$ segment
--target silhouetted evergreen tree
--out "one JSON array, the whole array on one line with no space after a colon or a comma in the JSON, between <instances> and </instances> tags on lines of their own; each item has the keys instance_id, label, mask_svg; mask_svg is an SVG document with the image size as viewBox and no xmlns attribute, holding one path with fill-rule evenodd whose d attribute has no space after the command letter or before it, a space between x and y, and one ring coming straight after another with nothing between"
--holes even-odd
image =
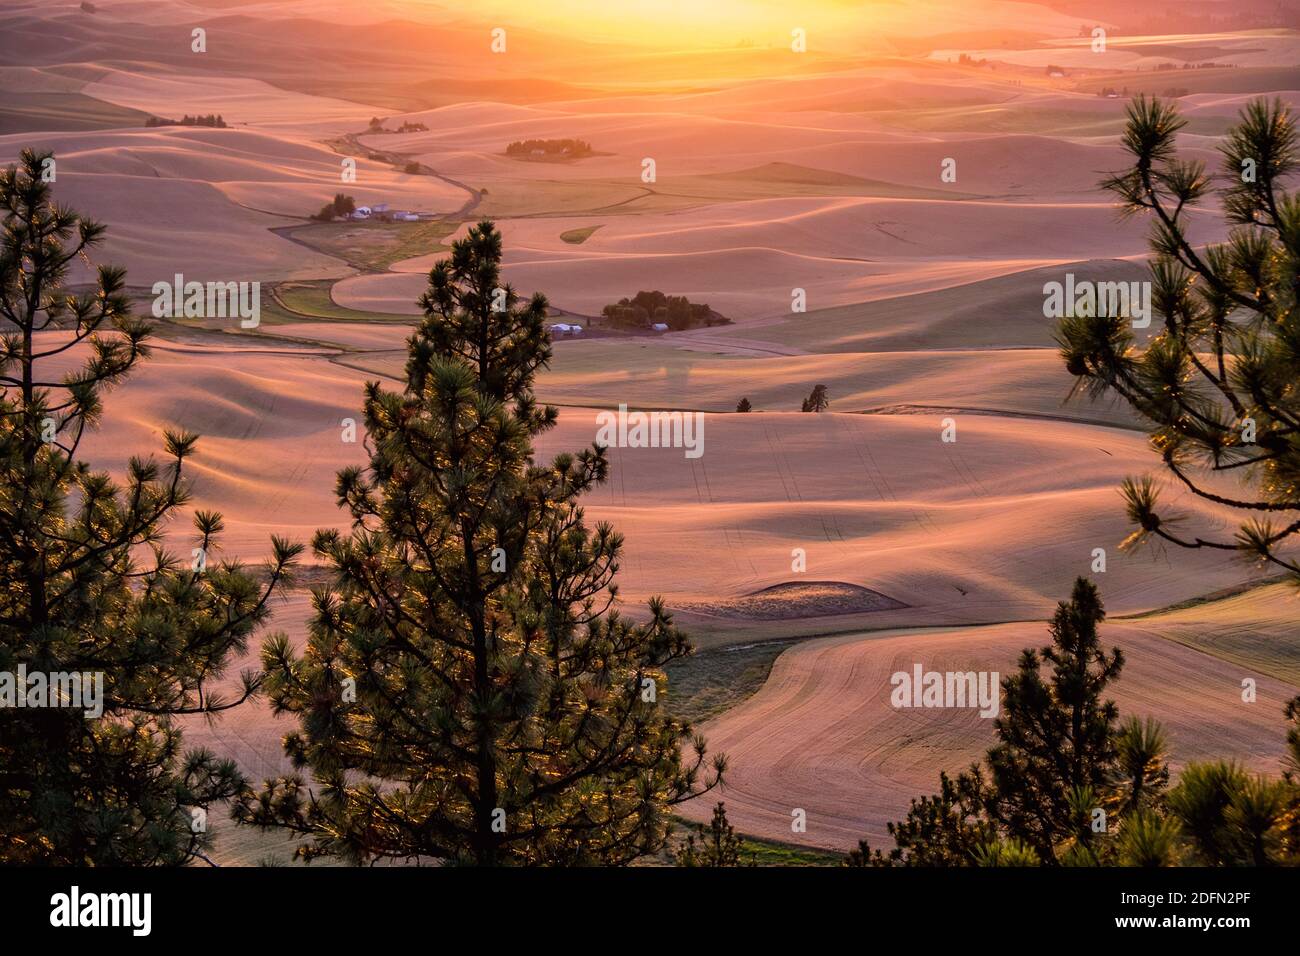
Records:
<instances>
[{"instance_id":1,"label":"silhouetted evergreen tree","mask_svg":"<svg viewBox=\"0 0 1300 956\"><path fill-rule=\"evenodd\" d=\"M1156 722L1131 720L1119 727L1117 708L1101 694L1124 666L1120 650L1102 650L1096 630L1105 613L1095 587L1084 578L1076 580L1070 601L1060 603L1050 625L1052 645L1023 651L1016 672L1001 679L1001 715L993 722L998 741L987 753L985 766L976 765L954 778L942 773L940 794L914 800L905 819L887 826L896 846L885 855L864 843L849 856L848 864L884 866L1027 865L1026 851L1043 864L1088 865L1117 862L1125 825L1141 815L1160 811L1168 778L1164 734Z\"/></svg>"},{"instance_id":2,"label":"silhouetted evergreen tree","mask_svg":"<svg viewBox=\"0 0 1300 956\"><path fill-rule=\"evenodd\" d=\"M373 449L368 469L348 468L338 476L339 502L352 518L352 532L320 531L313 547L335 572L332 584L317 591L310 639L300 655L279 639L264 648L270 697L278 710L297 715L301 728L286 738L286 753L316 781L286 777L241 801L240 820L289 828L307 837L303 855L336 854L350 860L433 858L484 865L622 863L659 850L667 840L669 807L716 784L723 762L703 781L704 743L696 737L693 757L682 758L691 730L665 712L663 665L691 651L661 603L653 600L644 624L624 619L614 607L621 538L608 524L587 527L579 498L608 477L608 461L597 447L537 465L531 441L556 422L556 409L537 405L532 392L534 373L550 359L542 295L523 303L500 279L501 237L491 222L482 222L432 269L422 303L426 318L410 341L406 389L398 394L367 384L364 417Z\"/></svg>"},{"instance_id":3,"label":"silhouetted evergreen tree","mask_svg":"<svg viewBox=\"0 0 1300 956\"><path fill-rule=\"evenodd\" d=\"M984 848L998 840L997 831L984 814L985 785L980 767L974 766L952 779L945 771L940 773L940 794L913 799L908 813L902 821L888 823L887 828L896 845L886 854L870 848L868 841L861 840L857 849L848 854L845 864L852 867L905 865L910 866L965 866L976 865Z\"/></svg>"},{"instance_id":4,"label":"silhouetted evergreen tree","mask_svg":"<svg viewBox=\"0 0 1300 956\"><path fill-rule=\"evenodd\" d=\"M807 399L804 400L801 407L801 412L821 412L825 410L829 407L828 391L826 385L818 384L814 388Z\"/></svg>"},{"instance_id":5,"label":"silhouetted evergreen tree","mask_svg":"<svg viewBox=\"0 0 1300 956\"><path fill-rule=\"evenodd\" d=\"M0 707L0 862L10 864L179 865L203 854L211 844L202 813L237 793L242 781L233 763L203 750L184 751L174 716L225 711L257 693L260 677L244 673L242 687L227 699L214 689L267 612L267 599L284 578L297 549L277 540L264 585L235 565L211 561L221 517L199 511L196 560L181 562L161 548L164 523L190 499L182 465L195 452L196 436L171 430L165 434L166 461L132 458L120 483L76 458L80 441L102 416L102 396L148 355L149 325L131 316L121 268L99 266L90 291L74 296L64 287L71 266L87 258L104 237L104 227L54 203L46 174L51 155L24 150L19 165L0 172L0 389L0 673L71 674L102 688L102 716L86 717L86 708L65 706ZM83 362L62 375L69 358Z\"/></svg>"},{"instance_id":6,"label":"silhouetted evergreen tree","mask_svg":"<svg viewBox=\"0 0 1300 956\"><path fill-rule=\"evenodd\" d=\"M727 820L724 803L719 801L714 809L710 825L698 824L675 855L676 866L685 867L735 867L756 865L756 855L751 851L746 859L743 853L743 843Z\"/></svg>"},{"instance_id":7,"label":"silhouetted evergreen tree","mask_svg":"<svg viewBox=\"0 0 1300 956\"><path fill-rule=\"evenodd\" d=\"M1107 654L1098 640L1097 627L1105 615L1096 587L1082 577L1076 581L1070 601L1060 603L1049 627L1053 643L1038 651L1024 650L1016 672L1002 680L1002 714L994 721L999 743L988 754L990 791L986 803L991 818L1010 835L1032 846L1046 862L1055 862L1057 845L1081 835L1071 804L1071 793L1077 789L1103 790L1115 776L1117 756L1117 706L1101 697L1106 685L1120 675L1124 657L1117 647ZM1051 669L1045 677L1041 670L1045 664Z\"/></svg>"}]
</instances>

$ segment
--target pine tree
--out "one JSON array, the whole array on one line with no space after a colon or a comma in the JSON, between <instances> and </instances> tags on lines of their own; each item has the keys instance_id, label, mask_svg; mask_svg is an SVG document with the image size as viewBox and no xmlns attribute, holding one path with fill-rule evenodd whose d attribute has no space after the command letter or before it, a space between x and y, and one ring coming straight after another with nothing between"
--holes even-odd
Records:
<instances>
[{"instance_id":1,"label":"pine tree","mask_svg":"<svg viewBox=\"0 0 1300 956\"><path fill-rule=\"evenodd\" d=\"M162 548L163 526L190 497L182 466L197 448L195 435L168 431L165 438L167 461L132 458L122 484L76 459L80 442L102 415L102 396L147 357L150 327L130 314L122 269L99 266L90 292L72 296L64 287L71 265L85 259L104 240L105 228L52 201L48 173L53 156L24 150L19 165L0 172L0 329L0 674L12 681L17 673L76 676L101 702L90 709L61 706L0 708L0 863L178 865L204 854L212 843L204 825L206 808L234 796L243 783L233 763L202 750L184 751L174 716L219 713L256 694L260 678L245 672L240 691L227 700L212 690L266 615L269 596L283 581L297 550L278 540L263 585L233 563L208 563L222 524L219 514L198 511L196 561L182 562ZM84 364L59 379L52 368L81 357Z\"/></svg>"},{"instance_id":2,"label":"pine tree","mask_svg":"<svg viewBox=\"0 0 1300 956\"><path fill-rule=\"evenodd\" d=\"M1085 787L1101 792L1115 777L1118 753L1115 704L1101 699L1106 685L1119 676L1124 660L1118 647L1107 654L1100 644L1096 628L1106 615L1094 584L1079 577L1068 602L1060 603L1049 626L1053 643L1037 651L1025 649L1015 672L1002 680L1002 714L994 721L999 743L988 752L990 791L985 801L991 817L1004 831L1033 847L1046 862L1055 862L1057 845L1081 836L1071 804L1072 791ZM1042 670L1044 665L1051 668L1045 680Z\"/></svg>"},{"instance_id":3,"label":"pine tree","mask_svg":"<svg viewBox=\"0 0 1300 956\"><path fill-rule=\"evenodd\" d=\"M1057 335L1065 365L1085 394L1095 399L1118 396L1145 422L1164 469L1182 490L1242 514L1242 523L1231 537L1184 529L1187 518L1162 507L1160 482L1152 475L1125 478L1122 489L1134 530L1123 546L1131 548L1151 542L1244 557L1300 583L1300 562L1286 549L1300 532L1300 328L1300 195L1283 187L1300 169L1300 142L1290 110L1280 101L1252 100L1224 138L1218 193L1230 231L1227 241L1198 248L1187 238L1187 214L1209 195L1215 183L1201 162L1178 159L1176 137L1186 124L1173 105L1140 96L1130 104L1123 143L1132 165L1100 184L1118 197L1124 213L1151 217L1153 308L1164 324L1159 335L1140 349L1124 316L1078 316L1062 320ZM1293 779L1288 811L1296 839L1300 843L1300 784ZM1206 479L1223 474L1239 477L1239 489L1229 493ZM1300 712L1300 696L1286 706L1288 720ZM1288 746L1297 748L1293 726Z\"/></svg>"},{"instance_id":4,"label":"pine tree","mask_svg":"<svg viewBox=\"0 0 1300 956\"><path fill-rule=\"evenodd\" d=\"M825 410L829 407L829 403L827 386L818 383L814 388L807 399L802 402L801 409L802 412L821 412Z\"/></svg>"},{"instance_id":5,"label":"pine tree","mask_svg":"<svg viewBox=\"0 0 1300 956\"><path fill-rule=\"evenodd\" d=\"M756 855L751 851L746 859L743 850L743 842L727 819L724 803L720 801L716 805L709 825L698 824L675 855L675 865L682 867L736 867L756 865Z\"/></svg>"},{"instance_id":6,"label":"pine tree","mask_svg":"<svg viewBox=\"0 0 1300 956\"><path fill-rule=\"evenodd\" d=\"M1029 865L1028 852L1045 865L1098 865L1117 861L1118 844L1104 836L1140 814L1161 814L1168 771L1165 761L1165 735L1156 722L1131 720L1121 727L1114 703L1101 698L1106 686L1121 674L1123 653L1101 649L1096 627L1106 616L1095 586L1081 577L1075 583L1070 600L1060 603L1050 624L1052 644L1039 650L1025 649L1015 672L1002 679L1001 715L993 722L998 741L986 754L985 765L976 764L954 778L941 773L939 794L913 800L906 818L887 826L896 846L886 854L872 850L864 840L847 860L851 866L920 866ZM1098 819L1108 822L1105 828L1093 830Z\"/></svg>"},{"instance_id":7,"label":"pine tree","mask_svg":"<svg viewBox=\"0 0 1300 956\"><path fill-rule=\"evenodd\" d=\"M870 848L868 841L862 840L856 850L850 852L845 863L852 867L908 865L916 867L961 866L976 865L989 845L998 841L997 831L984 812L986 787L980 766L973 766L953 779L945 772L940 773L940 793L913 799L908 813L902 821L891 822L886 826L896 845L886 854Z\"/></svg>"},{"instance_id":8,"label":"pine tree","mask_svg":"<svg viewBox=\"0 0 1300 956\"><path fill-rule=\"evenodd\" d=\"M1122 726L1116 737L1116 764L1112 784L1113 796L1112 807L1122 814L1129 813L1159 805L1170 780L1167 762L1168 741L1162 727L1152 718L1142 720L1131 716Z\"/></svg>"},{"instance_id":9,"label":"pine tree","mask_svg":"<svg viewBox=\"0 0 1300 956\"><path fill-rule=\"evenodd\" d=\"M982 867L1036 867L1041 865L1042 861L1032 847L1016 837L1004 840L995 840L979 846L974 855L975 865Z\"/></svg>"},{"instance_id":10,"label":"pine tree","mask_svg":"<svg viewBox=\"0 0 1300 956\"><path fill-rule=\"evenodd\" d=\"M1296 130L1288 110L1281 103L1251 102L1224 141L1221 198L1232 230L1226 242L1198 249L1186 238L1186 214L1206 197L1212 183L1201 163L1177 159L1175 137L1186 124L1172 105L1139 97L1129 107L1124 143L1133 166L1101 184L1119 197L1125 213L1151 215L1153 309L1163 321L1162 333L1140 350L1125 316L1078 316L1062 320L1057 334L1065 364L1089 397L1119 396L1145 421L1164 467L1179 486L1208 501L1239 510L1245 519L1231 540L1178 531L1182 516L1167 513L1160 505L1160 486L1153 477L1127 479L1123 488L1134 530L1127 546L1158 540L1183 547L1234 552L1300 578L1300 565L1279 551L1300 529L1300 394L1295 389L1300 363L1300 195L1283 192L1282 182L1300 168ZM1207 485L1205 477L1222 472L1243 477L1243 490L1229 495Z\"/></svg>"},{"instance_id":11,"label":"pine tree","mask_svg":"<svg viewBox=\"0 0 1300 956\"><path fill-rule=\"evenodd\" d=\"M748 413L753 409L749 399L747 397L743 397L738 404L736 410L739 413Z\"/></svg>"},{"instance_id":12,"label":"pine tree","mask_svg":"<svg viewBox=\"0 0 1300 956\"><path fill-rule=\"evenodd\" d=\"M1206 763L1193 763L1184 768L1177 785L1169 793L1168 804L1172 815L1180 821L1183 830L1195 846L1197 862L1203 865L1227 865L1233 862L1233 841L1228 833L1224 815L1234 796L1245 784L1248 775L1239 767L1224 760Z\"/></svg>"},{"instance_id":13,"label":"pine tree","mask_svg":"<svg viewBox=\"0 0 1300 956\"><path fill-rule=\"evenodd\" d=\"M365 422L373 449L368 469L347 469L338 476L338 499L353 521L352 533L318 532L313 548L333 568L333 583L317 591L309 643L300 656L278 639L263 649L270 696L278 710L297 715L301 728L286 739L286 752L317 781L315 789L299 776L285 777L242 799L238 819L303 834L302 856L337 855L351 861L432 859L483 865L624 863L659 850L667 840L669 807L716 785L725 764L717 758L708 773L703 739L695 738L693 757L682 757L691 730L665 713L663 665L691 649L660 602L652 601L645 622L632 622L615 608L621 537L608 525L587 526L579 498L608 477L609 463L599 446L537 465L531 441L556 422L556 409L535 403L533 377L550 359L542 295L525 302L500 281L501 237L490 221L475 226L430 273L422 324L410 341L405 392L365 387Z\"/></svg>"},{"instance_id":14,"label":"pine tree","mask_svg":"<svg viewBox=\"0 0 1300 956\"><path fill-rule=\"evenodd\" d=\"M1295 839L1294 788L1290 781L1249 774L1233 762L1190 763L1184 770L1176 787L1170 791L1167 801L1171 818L1177 822L1189 841L1193 861L1199 865L1224 866L1261 866L1300 862L1300 846Z\"/></svg>"},{"instance_id":15,"label":"pine tree","mask_svg":"<svg viewBox=\"0 0 1300 956\"><path fill-rule=\"evenodd\" d=\"M1164 867L1181 865L1184 848L1180 839L1181 829L1176 818L1161 815L1151 810L1141 810L1123 819L1117 837L1117 863L1122 866L1143 867Z\"/></svg>"}]
</instances>

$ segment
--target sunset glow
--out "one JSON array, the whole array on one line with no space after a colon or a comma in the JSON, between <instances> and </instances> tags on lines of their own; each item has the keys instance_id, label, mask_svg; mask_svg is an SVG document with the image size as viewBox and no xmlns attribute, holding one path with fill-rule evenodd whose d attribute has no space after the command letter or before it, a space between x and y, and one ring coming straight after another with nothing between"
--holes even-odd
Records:
<instances>
[{"instance_id":1,"label":"sunset glow","mask_svg":"<svg viewBox=\"0 0 1300 956\"><path fill-rule=\"evenodd\" d=\"M403 944L506 949L516 928L537 944L649 948L732 940L725 907L757 865L769 911L741 912L741 924L824 930L834 915L964 951L979 934L1092 941L1100 930L1285 928L1290 895L1250 874L1300 865L1300 253L1300 0L0 0L0 878L16 873L5 928L91 929L188 946L225 928L242 950L273 945L363 954ZM705 877L609 872L643 866L717 870Z\"/></svg>"}]
</instances>

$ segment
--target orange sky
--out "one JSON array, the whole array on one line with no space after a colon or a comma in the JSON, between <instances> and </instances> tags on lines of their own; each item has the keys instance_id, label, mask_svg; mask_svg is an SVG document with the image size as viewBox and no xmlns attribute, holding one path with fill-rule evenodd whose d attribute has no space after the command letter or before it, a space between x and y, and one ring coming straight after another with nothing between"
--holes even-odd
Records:
<instances>
[{"instance_id":1,"label":"orange sky","mask_svg":"<svg viewBox=\"0 0 1300 956\"><path fill-rule=\"evenodd\" d=\"M597 39L639 43L665 48L731 47L745 42L758 46L788 46L796 27L805 30L809 48L843 48L850 38L870 38L878 25L897 29L902 19L912 19L917 5L901 4L894 0L773 0L546 0L482 0L474 6L475 18L501 17L502 25L520 24ZM402 0L416 7L426 0ZM983 0L964 0L967 7Z\"/></svg>"},{"instance_id":2,"label":"orange sky","mask_svg":"<svg viewBox=\"0 0 1300 956\"><path fill-rule=\"evenodd\" d=\"M503 13L517 7L522 17L536 17L538 24L560 29L608 32L620 40L639 39L659 45L694 46L698 44L732 45L746 40L757 44L788 43L793 28L800 27L809 32L842 28L854 21L861 25L875 3L862 3L859 9L846 9L844 3L804 0L796 4L759 0L551 0L545 4L504 0L488 0L489 10L500 2Z\"/></svg>"}]
</instances>

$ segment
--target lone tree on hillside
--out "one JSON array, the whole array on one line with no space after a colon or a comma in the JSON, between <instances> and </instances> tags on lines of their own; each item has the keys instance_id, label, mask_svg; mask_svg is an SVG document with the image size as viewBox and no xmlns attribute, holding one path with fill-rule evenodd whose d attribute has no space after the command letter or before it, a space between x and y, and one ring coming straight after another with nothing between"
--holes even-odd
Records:
<instances>
[{"instance_id":1,"label":"lone tree on hillside","mask_svg":"<svg viewBox=\"0 0 1300 956\"><path fill-rule=\"evenodd\" d=\"M1153 306L1164 322L1158 337L1139 349L1125 318L1103 316L1066 318L1057 330L1062 355L1079 388L1093 398L1117 394L1145 421L1168 474L1180 485L1203 499L1239 510L1244 518L1234 537L1204 536L1180 529L1180 518L1161 507L1159 483L1151 476L1126 478L1123 487L1129 518L1137 525L1126 546L1156 539L1183 547L1227 551L1278 568L1300 581L1300 563L1282 549L1300 529L1300 312L1300 197L1282 189L1300 161L1293 119L1280 101L1249 103L1221 147L1223 159L1219 193L1231 231L1226 242L1196 249L1186 237L1186 212L1208 194L1212 182L1202 163L1177 158L1174 137L1185 124L1173 106L1140 96L1129 106L1124 145L1132 157L1132 166L1101 183L1120 198L1124 213L1151 215ZM1233 494L1206 480L1217 475L1241 478L1241 490Z\"/></svg>"},{"instance_id":2,"label":"lone tree on hillside","mask_svg":"<svg viewBox=\"0 0 1300 956\"><path fill-rule=\"evenodd\" d=\"M828 391L825 385L820 384L815 386L809 397L802 402L801 412L821 412L825 410L829 407Z\"/></svg>"},{"instance_id":3,"label":"lone tree on hillside","mask_svg":"<svg viewBox=\"0 0 1300 956\"><path fill-rule=\"evenodd\" d=\"M556 409L535 403L532 379L551 357L541 294L525 302L500 281L501 235L486 221L473 228L430 273L422 324L410 340L406 390L398 394L367 384L364 417L373 451L368 468L340 472L337 496L354 523L352 532L318 531L313 547L333 569L333 582L316 592L310 638L300 656L279 638L263 649L270 697L278 711L297 714L301 728L285 740L288 756L320 784L315 791L298 775L271 782L261 794L246 793L237 817L247 823L288 828L308 838L298 852L307 858L331 853L353 861L430 858L483 865L623 863L656 851L666 843L669 807L716 785L725 765L719 757L708 772L703 739L695 738L690 758L691 730L665 713L663 665L691 649L660 602L652 600L645 623L629 622L614 607L622 538L606 524L587 527L579 498L608 477L609 463L599 446L537 465L531 442L556 422Z\"/></svg>"},{"instance_id":4,"label":"lone tree on hillside","mask_svg":"<svg viewBox=\"0 0 1300 956\"><path fill-rule=\"evenodd\" d=\"M736 410L739 413L747 413L752 411L752 405L748 397L743 397L738 404Z\"/></svg>"},{"instance_id":5,"label":"lone tree on hillside","mask_svg":"<svg viewBox=\"0 0 1300 956\"><path fill-rule=\"evenodd\" d=\"M166 462L134 458L121 484L76 458L80 441L102 416L101 396L148 356L149 325L131 316L121 268L99 266L90 291L74 296L64 288L70 269L104 240L105 228L52 201L47 174L54 157L25 149L19 164L0 173L0 505L0 673L74 674L85 691L102 694L102 716L63 701L0 707L0 864L121 865L183 864L205 853L211 842L204 823L207 807L235 796L243 783L233 763L201 750L185 752L173 716L228 710L257 692L260 678L250 671L229 699L213 689L266 614L269 595L282 582L298 549L277 540L264 585L232 563L209 564L222 519L212 512L197 512L198 545L193 562L182 562L161 548L163 525L189 498L182 465L195 451L195 435L166 432ZM59 378L49 367L83 356L84 364Z\"/></svg>"}]
</instances>

